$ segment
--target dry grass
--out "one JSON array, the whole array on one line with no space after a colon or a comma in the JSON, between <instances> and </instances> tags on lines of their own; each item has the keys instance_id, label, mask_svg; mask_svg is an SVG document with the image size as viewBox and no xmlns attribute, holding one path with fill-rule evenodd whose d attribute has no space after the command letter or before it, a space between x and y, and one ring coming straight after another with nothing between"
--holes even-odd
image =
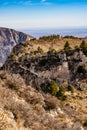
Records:
<instances>
[{"instance_id":1,"label":"dry grass","mask_svg":"<svg viewBox=\"0 0 87 130\"><path fill-rule=\"evenodd\" d=\"M81 39L77 38L79 39L75 38L77 39L67 38L63 38L59 39L55 39L57 40L53 39L53 41L47 41L41 40L37 40L33 42L31 41L28 43L26 44L30 44L33 46L30 48L34 50L38 48L39 45L44 51L45 52L46 52L50 49L49 48L53 47L54 49L58 51L62 49L63 49L64 45L66 42L67 40L70 44L71 48L74 48L75 46L79 46L83 40L84 39ZM85 40L86 41L87 43L87 40Z\"/></svg>"},{"instance_id":2,"label":"dry grass","mask_svg":"<svg viewBox=\"0 0 87 130\"><path fill-rule=\"evenodd\" d=\"M1 71L0 74L0 130L66 130L72 130L73 125L74 127L74 122L78 121L80 122L85 120L86 118L86 114L87 112L86 107L87 97L86 99L87 92L85 91L82 92L75 90L75 93L69 95L69 97L67 101L62 102L65 104L61 106L61 102L55 97L52 96L48 94L44 94L40 93L33 88L25 85L23 80L20 76L15 74L15 75L10 74L7 72ZM10 83L13 87L9 87Z\"/></svg>"}]
</instances>

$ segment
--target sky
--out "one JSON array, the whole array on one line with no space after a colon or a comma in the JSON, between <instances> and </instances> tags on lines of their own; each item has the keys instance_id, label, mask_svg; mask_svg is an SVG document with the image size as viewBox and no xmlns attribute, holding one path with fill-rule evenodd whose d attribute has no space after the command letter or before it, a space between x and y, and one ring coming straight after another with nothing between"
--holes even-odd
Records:
<instances>
[{"instance_id":1,"label":"sky","mask_svg":"<svg viewBox=\"0 0 87 130\"><path fill-rule=\"evenodd\" d=\"M26 29L47 28L74 28L83 27L87 27L87 0L0 0L0 25L1 27L5 27L17 29Z\"/></svg>"}]
</instances>

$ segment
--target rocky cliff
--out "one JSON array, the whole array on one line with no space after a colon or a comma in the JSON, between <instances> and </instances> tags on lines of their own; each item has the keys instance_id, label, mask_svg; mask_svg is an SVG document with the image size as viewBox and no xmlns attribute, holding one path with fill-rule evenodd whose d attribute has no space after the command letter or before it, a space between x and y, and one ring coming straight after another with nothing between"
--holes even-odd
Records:
<instances>
[{"instance_id":1,"label":"rocky cliff","mask_svg":"<svg viewBox=\"0 0 87 130\"><path fill-rule=\"evenodd\" d=\"M5 61L6 59L9 55L13 47L17 44L23 41L27 41L33 38L32 36L25 34L21 32L16 31L12 29L4 28L0 27L0 65L2 65Z\"/></svg>"},{"instance_id":2,"label":"rocky cliff","mask_svg":"<svg viewBox=\"0 0 87 130\"><path fill-rule=\"evenodd\" d=\"M51 80L55 80L58 84L63 84L66 80L69 84L69 82L73 84L74 82L74 85L78 83L82 80L86 78L87 76L87 57L83 52L81 49L76 49L70 50L67 52L63 51L57 52L53 52L43 53L36 51L31 53L28 49L28 53L25 51L27 47L31 46L31 44L26 44L26 46L25 48L25 44L22 44L22 43L14 47L13 51L6 61L3 67L4 69L9 71L12 73L17 73L19 74L25 79L26 83L27 84L37 88L40 87L42 87L42 89L46 89L44 88L49 84ZM18 51L19 49L17 48L20 48L20 51ZM35 53L37 54L32 54ZM40 49L39 50L40 52Z\"/></svg>"}]
</instances>

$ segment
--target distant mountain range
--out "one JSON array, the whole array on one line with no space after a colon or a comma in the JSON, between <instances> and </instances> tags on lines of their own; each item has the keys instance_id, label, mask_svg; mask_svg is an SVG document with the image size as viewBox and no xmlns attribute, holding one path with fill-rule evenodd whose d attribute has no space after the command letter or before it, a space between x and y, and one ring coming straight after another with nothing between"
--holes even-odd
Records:
<instances>
[{"instance_id":1,"label":"distant mountain range","mask_svg":"<svg viewBox=\"0 0 87 130\"><path fill-rule=\"evenodd\" d=\"M20 32L17 31L12 29L0 27L0 65L2 65L5 61L6 59L9 55L13 47L17 44L24 41L28 41L33 38L33 37L24 33Z\"/></svg>"}]
</instances>

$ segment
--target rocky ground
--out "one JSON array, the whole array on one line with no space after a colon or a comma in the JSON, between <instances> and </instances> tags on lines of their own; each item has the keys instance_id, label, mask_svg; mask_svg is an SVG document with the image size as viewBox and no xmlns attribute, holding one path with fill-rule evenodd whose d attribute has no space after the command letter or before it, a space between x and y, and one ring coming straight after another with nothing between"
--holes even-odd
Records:
<instances>
[{"instance_id":1,"label":"rocky ground","mask_svg":"<svg viewBox=\"0 0 87 130\"><path fill-rule=\"evenodd\" d=\"M68 92L65 93L69 96L68 97L66 101L64 101L58 100L56 97L52 96L49 94L45 94L41 92L39 92L33 88L29 86L26 86L22 78L17 74L9 74L9 73L5 71L1 71L0 74L0 130L87 130L87 103L87 90L83 91L74 90L74 93Z\"/></svg>"}]
</instances>

